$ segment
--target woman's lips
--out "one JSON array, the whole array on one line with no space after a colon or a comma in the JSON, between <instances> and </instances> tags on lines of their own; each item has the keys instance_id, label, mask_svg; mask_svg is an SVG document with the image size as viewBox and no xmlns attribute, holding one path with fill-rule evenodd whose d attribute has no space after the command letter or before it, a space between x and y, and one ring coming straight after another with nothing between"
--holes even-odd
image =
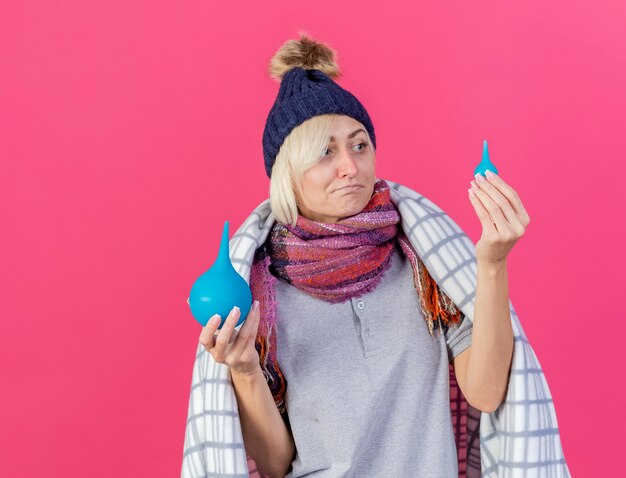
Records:
<instances>
[{"instance_id":1,"label":"woman's lips","mask_svg":"<svg viewBox=\"0 0 626 478\"><path fill-rule=\"evenodd\" d=\"M349 185L351 186L346 186L338 189L337 191L352 192L362 188L364 186L358 185Z\"/></svg>"}]
</instances>

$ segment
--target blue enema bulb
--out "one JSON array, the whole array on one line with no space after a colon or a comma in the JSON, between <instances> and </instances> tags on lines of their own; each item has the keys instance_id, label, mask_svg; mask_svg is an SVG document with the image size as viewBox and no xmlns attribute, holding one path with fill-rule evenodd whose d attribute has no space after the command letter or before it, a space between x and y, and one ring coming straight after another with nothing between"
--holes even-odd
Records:
<instances>
[{"instance_id":1,"label":"blue enema bulb","mask_svg":"<svg viewBox=\"0 0 626 478\"><path fill-rule=\"evenodd\" d=\"M489 170L498 175L498 171L495 166L490 160L488 149L487 140L484 140L483 145L482 159L474 171L474 176L479 173L484 176L486 171Z\"/></svg>"},{"instance_id":2,"label":"blue enema bulb","mask_svg":"<svg viewBox=\"0 0 626 478\"><path fill-rule=\"evenodd\" d=\"M193 316L202 326L206 326L207 322L213 315L218 314L222 319L218 329L222 327L228 315L234 306L238 306L241 313L236 326L241 325L245 320L250 310L252 303L251 289L245 279L235 270L230 259L229 246L228 221L226 221L223 230L219 252L217 258L211 267L196 280L191 289L188 301Z\"/></svg>"}]
</instances>

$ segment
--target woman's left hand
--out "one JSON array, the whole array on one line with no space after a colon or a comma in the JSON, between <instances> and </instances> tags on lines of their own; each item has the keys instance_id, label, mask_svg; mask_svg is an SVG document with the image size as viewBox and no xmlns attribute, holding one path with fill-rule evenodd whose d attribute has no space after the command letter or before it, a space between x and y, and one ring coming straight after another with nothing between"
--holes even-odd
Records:
<instances>
[{"instance_id":1,"label":"woman's left hand","mask_svg":"<svg viewBox=\"0 0 626 478\"><path fill-rule=\"evenodd\" d=\"M476 246L477 262L498 264L504 262L507 256L514 245L523 235L530 221L529 217L516 191L502 180L500 176L493 174L487 174L487 178L479 174L471 183L472 187L469 191L470 200L482 225L482 235ZM475 195L470 194L473 190Z\"/></svg>"}]
</instances>

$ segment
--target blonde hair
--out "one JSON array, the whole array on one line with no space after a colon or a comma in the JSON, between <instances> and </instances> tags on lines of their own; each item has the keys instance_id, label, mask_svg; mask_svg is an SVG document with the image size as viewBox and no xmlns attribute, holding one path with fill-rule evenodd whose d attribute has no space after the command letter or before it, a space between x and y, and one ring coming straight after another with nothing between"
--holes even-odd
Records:
<instances>
[{"instance_id":1,"label":"blonde hair","mask_svg":"<svg viewBox=\"0 0 626 478\"><path fill-rule=\"evenodd\" d=\"M270 184L270 207L277 221L283 224L288 224L295 226L299 212L297 198L302 196L301 181L304 173L320 161L330 141L331 130L336 114L322 114L311 118L294 128L286 138L281 146L272 169ZM373 146L367 130L359 122L365 131L369 144Z\"/></svg>"}]
</instances>

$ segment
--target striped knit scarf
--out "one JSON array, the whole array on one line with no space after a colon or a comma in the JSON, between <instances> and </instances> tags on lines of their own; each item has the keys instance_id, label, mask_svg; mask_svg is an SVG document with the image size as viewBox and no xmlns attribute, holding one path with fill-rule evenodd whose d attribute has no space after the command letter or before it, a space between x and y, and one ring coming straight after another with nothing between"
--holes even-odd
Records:
<instances>
[{"instance_id":1,"label":"striped knit scarf","mask_svg":"<svg viewBox=\"0 0 626 478\"><path fill-rule=\"evenodd\" d=\"M462 313L433 280L399 225L400 215L391 200L389 187L384 180L379 180L376 184L370 201L360 213L340 220L336 223L324 223L311 220L299 215L295 226L275 223L265 243L256 250L251 271L250 284L254 301L259 299L261 316L256 341L256 348L259 353L260 363L276 404L281 414L286 411L284 398L287 384L277 362L276 345L277 318L274 285L278 277L310 295L331 303L343 302L362 295L374 289L391 263L391 254L397 241L410 262L413 270L414 287L419 296L421 308L431 335L438 329L444 334L450 325L460 323L463 317Z\"/></svg>"}]
</instances>

